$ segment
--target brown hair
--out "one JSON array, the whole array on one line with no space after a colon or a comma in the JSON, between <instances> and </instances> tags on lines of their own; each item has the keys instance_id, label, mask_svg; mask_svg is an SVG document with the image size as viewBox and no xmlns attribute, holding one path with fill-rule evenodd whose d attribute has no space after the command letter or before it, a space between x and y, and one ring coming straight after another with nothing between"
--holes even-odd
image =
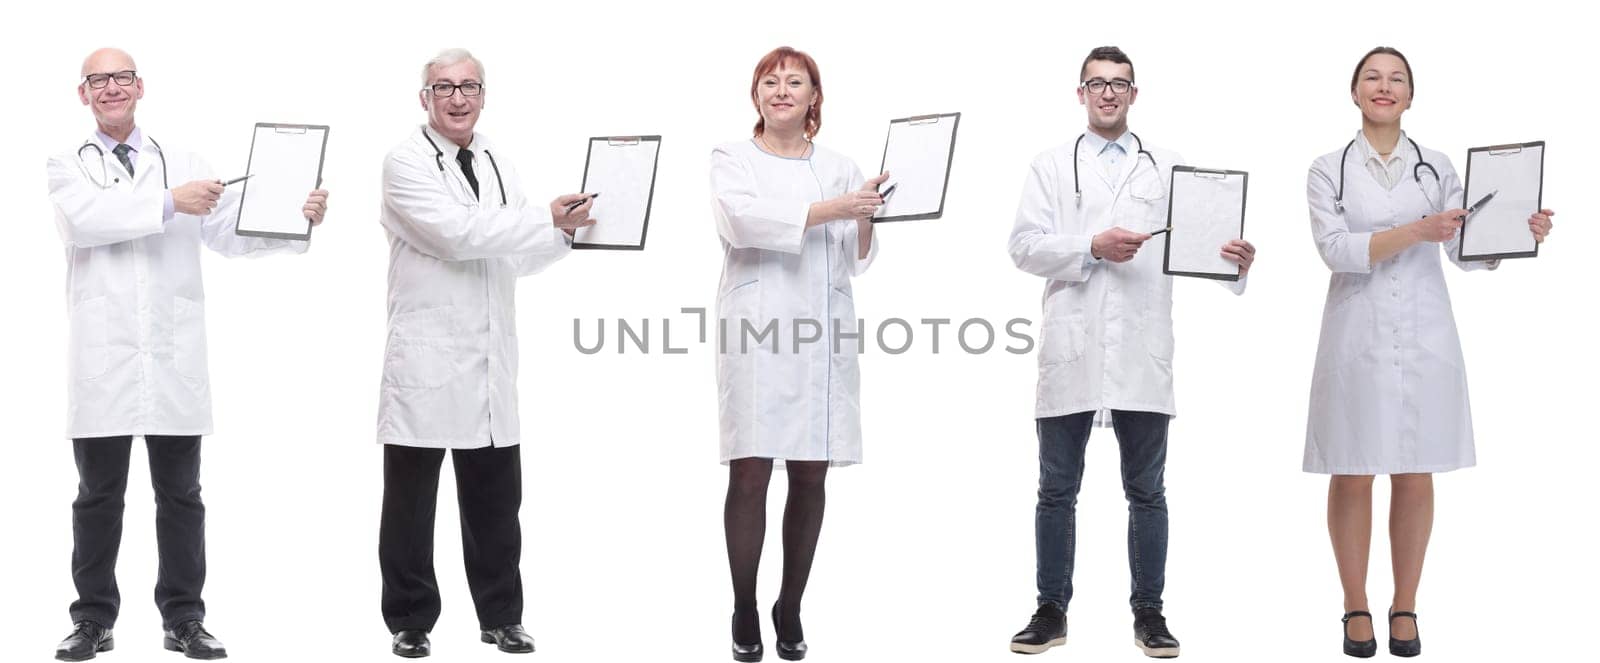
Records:
<instances>
[{"instance_id":1,"label":"brown hair","mask_svg":"<svg viewBox=\"0 0 1600 663\"><path fill-rule=\"evenodd\" d=\"M815 136L820 130L823 95L818 67L814 59L807 54L787 46L782 46L766 54L755 66L750 88L751 101L755 104L756 92L762 77L776 71L786 65L804 69L810 78L815 90L814 102L807 110L804 127L804 136L809 139ZM760 111L758 106L758 117L753 130L754 136L761 136L764 132L764 118L759 115Z\"/></svg>"},{"instance_id":2,"label":"brown hair","mask_svg":"<svg viewBox=\"0 0 1600 663\"><path fill-rule=\"evenodd\" d=\"M1119 48L1115 46L1103 46L1092 49L1084 60L1080 70L1080 83L1082 83L1087 71L1087 65L1092 61L1099 60L1128 65L1130 69L1130 79L1134 79L1133 72L1133 65L1130 58Z\"/></svg>"}]
</instances>

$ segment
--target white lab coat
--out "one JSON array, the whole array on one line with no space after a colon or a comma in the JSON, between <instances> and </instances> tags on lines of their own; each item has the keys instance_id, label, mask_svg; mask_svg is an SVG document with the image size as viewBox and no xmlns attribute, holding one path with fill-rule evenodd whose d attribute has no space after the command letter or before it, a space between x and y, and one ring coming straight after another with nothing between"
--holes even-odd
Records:
<instances>
[{"instance_id":1,"label":"white lab coat","mask_svg":"<svg viewBox=\"0 0 1600 663\"><path fill-rule=\"evenodd\" d=\"M554 225L547 206L529 201L508 158L478 133L470 145L481 196L475 198L455 157L459 147L425 126L391 151L384 161L381 221L391 245L388 278L388 330L381 382L377 427L378 443L417 447L466 449L511 446L521 443L516 384L518 361L514 292L517 277L536 273L570 253L571 239ZM423 135L426 130L442 152L442 171L434 148ZM503 178L506 204L500 203Z\"/></svg>"},{"instance_id":2,"label":"white lab coat","mask_svg":"<svg viewBox=\"0 0 1600 663\"><path fill-rule=\"evenodd\" d=\"M1184 163L1176 153L1146 145L1158 164L1130 149L1114 173L1107 173L1098 156L1084 148L1076 158L1083 201L1077 203L1072 186L1074 140L1040 154L1033 162L1023 190L1009 244L1009 252L1018 269L1045 278L1035 417L1040 418L1094 411L1097 425L1110 425L1109 409L1176 414L1173 386L1172 278L1162 273L1162 238L1147 241L1131 260L1122 264L1091 258L1092 236L1114 226L1141 233L1165 227L1168 208L1167 190L1172 166ZM1237 294L1242 293L1246 282L1219 282Z\"/></svg>"},{"instance_id":3,"label":"white lab coat","mask_svg":"<svg viewBox=\"0 0 1600 663\"><path fill-rule=\"evenodd\" d=\"M228 257L305 252L308 242L245 237L235 234L240 188L228 187L211 214L200 216L177 213L165 223L161 149L144 137L132 176L93 133L87 139L102 148L103 155L90 148L65 152L47 161L49 194L67 261L66 295L69 313L67 438L131 435L208 435L213 433L204 320L205 300L200 269L199 244ZM168 148L165 152L168 185L174 187L199 179L216 179L213 170L195 154ZM109 189L96 184L109 179Z\"/></svg>"},{"instance_id":4,"label":"white lab coat","mask_svg":"<svg viewBox=\"0 0 1600 663\"><path fill-rule=\"evenodd\" d=\"M725 258L716 303L718 323L726 332L718 346L717 375L722 462L749 457L830 462L833 467L861 462L858 356L861 340L841 335L835 352L832 325L848 335L858 332L850 280L871 265L879 246L875 235L867 256L860 259L857 221L847 219L805 228L809 205L859 189L865 181L858 167L844 156L815 145L809 159L793 159L771 155L749 140L722 144L711 154L712 207ZM794 347L795 319L811 319L823 324L821 341ZM773 340L741 342L745 323L759 330L773 320L778 321L776 351ZM814 334L809 326L801 334Z\"/></svg>"},{"instance_id":5,"label":"white lab coat","mask_svg":"<svg viewBox=\"0 0 1600 663\"><path fill-rule=\"evenodd\" d=\"M1312 381L1303 469L1308 472L1356 475L1443 472L1476 464L1464 363L1441 265L1441 250L1455 262L1458 239L1442 243L1423 242L1375 265L1369 265L1370 236L1460 203L1462 184L1446 155L1425 148L1421 151L1440 174L1437 183L1424 168L1421 186L1412 177L1415 155L1402 135L1397 154L1406 160L1401 181L1391 190L1384 188L1363 165L1362 145L1352 146L1345 168L1344 214L1337 213L1334 204L1343 149L1319 157L1309 168L1307 191L1312 233L1319 252L1331 273ZM1456 263L1464 270L1486 269L1484 262Z\"/></svg>"}]
</instances>

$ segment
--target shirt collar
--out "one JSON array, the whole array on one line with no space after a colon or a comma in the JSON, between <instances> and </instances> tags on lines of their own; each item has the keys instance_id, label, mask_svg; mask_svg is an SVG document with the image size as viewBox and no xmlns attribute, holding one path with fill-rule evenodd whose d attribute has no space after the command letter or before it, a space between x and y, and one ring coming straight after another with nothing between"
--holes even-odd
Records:
<instances>
[{"instance_id":1,"label":"shirt collar","mask_svg":"<svg viewBox=\"0 0 1600 663\"><path fill-rule=\"evenodd\" d=\"M1098 155L1103 153L1113 145L1119 146L1124 154L1132 153L1132 136L1131 132L1126 131L1114 141L1109 141L1094 132L1084 132L1084 143L1090 154Z\"/></svg>"},{"instance_id":2,"label":"shirt collar","mask_svg":"<svg viewBox=\"0 0 1600 663\"><path fill-rule=\"evenodd\" d=\"M131 147L134 152L139 152L143 143L142 131L135 125L126 142ZM95 132L96 137L102 142L107 152L113 151L120 142L97 128Z\"/></svg>"},{"instance_id":3,"label":"shirt collar","mask_svg":"<svg viewBox=\"0 0 1600 663\"><path fill-rule=\"evenodd\" d=\"M1397 139L1395 148L1391 154L1388 161L1383 160L1376 149L1372 146L1363 131L1358 131L1357 145L1361 152L1362 162L1375 161L1380 165L1386 168L1393 167L1397 163L1403 165L1406 152L1401 146L1408 144L1406 134L1402 131Z\"/></svg>"},{"instance_id":4,"label":"shirt collar","mask_svg":"<svg viewBox=\"0 0 1600 663\"><path fill-rule=\"evenodd\" d=\"M449 160L454 161L461 148L453 141L445 137L430 126L425 124L422 129L425 133L444 154ZM479 134L474 133L472 140L466 148L472 151L476 154L485 146Z\"/></svg>"}]
</instances>

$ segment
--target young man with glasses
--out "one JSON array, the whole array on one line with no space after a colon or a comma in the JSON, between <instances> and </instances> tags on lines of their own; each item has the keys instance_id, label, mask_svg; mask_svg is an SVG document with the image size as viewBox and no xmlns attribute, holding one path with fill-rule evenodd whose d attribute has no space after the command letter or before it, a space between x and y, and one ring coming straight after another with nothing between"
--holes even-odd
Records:
<instances>
[{"instance_id":1,"label":"young man with glasses","mask_svg":"<svg viewBox=\"0 0 1600 663\"><path fill-rule=\"evenodd\" d=\"M97 129L83 144L47 161L49 194L67 254L70 318L68 427L80 482L72 510L72 573L78 596L69 609L76 628L55 650L58 660L81 661L113 648L112 628L119 614L120 595L115 577L132 438L145 438L156 505L156 534L160 564L155 595L165 631L164 647L198 659L224 658L226 650L202 625L206 610L200 595L205 578L204 512L199 482L201 436L212 434L199 245L229 257L306 252L307 242L243 237L234 232L240 198L237 187L225 187L198 156L161 146L134 123L134 110L145 89L130 55L115 49L100 49L84 60L77 96L95 117ZM315 226L324 218L327 191L311 191L301 212Z\"/></svg>"},{"instance_id":2,"label":"young man with glasses","mask_svg":"<svg viewBox=\"0 0 1600 663\"><path fill-rule=\"evenodd\" d=\"M380 393L377 436L384 449L384 483L379 550L383 585L382 613L393 636L392 653L406 658L430 655L429 634L440 613L440 598L432 562L438 480L446 449L451 449L468 581L484 641L512 654L534 651L534 642L521 626L520 523L521 488L514 291L517 277L537 273L570 253L574 230L591 224L592 198L579 194L559 196L546 207L530 204L508 158L474 129L486 98L484 67L468 51L450 48L425 64L418 98L429 122L389 153L384 163L381 221L389 240L388 337Z\"/></svg>"},{"instance_id":3,"label":"young man with glasses","mask_svg":"<svg viewBox=\"0 0 1600 663\"><path fill-rule=\"evenodd\" d=\"M1164 623L1162 605L1168 526L1163 480L1169 418L1175 415L1172 381L1171 278L1163 274L1160 248L1140 249L1167 222L1167 187L1172 166L1182 163L1175 153L1146 145L1128 129L1127 115L1138 94L1131 60L1116 46L1092 49L1082 65L1077 97L1087 110L1088 130L1074 140L1038 155L1026 180L1008 250L1021 270L1046 278L1036 409L1040 473L1035 525L1038 607L1028 625L1011 640L1012 652L1035 654L1066 642L1066 608L1072 596L1076 504L1090 432L1096 425L1113 427L1119 444L1124 492L1129 505L1128 547L1136 644L1148 657L1177 657L1180 645ZM1242 277L1253 262L1254 247L1240 239L1218 248L1223 257L1239 265ZM1237 294L1244 290L1242 281L1223 283Z\"/></svg>"}]
</instances>

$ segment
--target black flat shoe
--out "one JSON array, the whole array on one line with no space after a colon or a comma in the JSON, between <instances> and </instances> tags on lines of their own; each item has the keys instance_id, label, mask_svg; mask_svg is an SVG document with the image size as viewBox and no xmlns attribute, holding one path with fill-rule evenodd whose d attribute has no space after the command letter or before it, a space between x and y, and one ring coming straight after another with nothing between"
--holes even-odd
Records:
<instances>
[{"instance_id":1,"label":"black flat shoe","mask_svg":"<svg viewBox=\"0 0 1600 663\"><path fill-rule=\"evenodd\" d=\"M1420 630L1418 630L1417 637L1407 640L1399 640L1390 635L1388 643L1389 650L1392 655L1399 657L1414 657L1420 655L1421 651L1420 638ZM1418 616L1413 612L1405 611L1396 612L1391 609L1389 614L1390 630L1392 635L1394 620L1399 617L1407 617L1412 619L1415 625Z\"/></svg>"},{"instance_id":2,"label":"black flat shoe","mask_svg":"<svg viewBox=\"0 0 1600 663\"><path fill-rule=\"evenodd\" d=\"M734 660L744 663L755 663L763 660L764 648L758 633L757 642L749 644L743 644L738 641L736 635L733 639L731 651ZM732 629L737 633L738 616L736 612L732 619Z\"/></svg>"},{"instance_id":3,"label":"black flat shoe","mask_svg":"<svg viewBox=\"0 0 1600 663\"><path fill-rule=\"evenodd\" d=\"M520 624L510 624L496 627L482 631L480 638L482 642L496 645L499 651L509 653L531 653L535 651L534 640L524 629Z\"/></svg>"},{"instance_id":4,"label":"black flat shoe","mask_svg":"<svg viewBox=\"0 0 1600 663\"><path fill-rule=\"evenodd\" d=\"M772 617L777 639L776 646L779 658L790 661L798 661L805 658L808 648L803 638L803 630L798 624L794 625L795 631L800 631L799 636L792 640L784 640L784 630L778 614L781 601L774 604L772 610Z\"/></svg>"},{"instance_id":5,"label":"black flat shoe","mask_svg":"<svg viewBox=\"0 0 1600 663\"><path fill-rule=\"evenodd\" d=\"M418 629L405 629L395 633L392 645L392 653L397 656L408 658L417 658L426 657L431 654L431 645L426 631Z\"/></svg>"},{"instance_id":6,"label":"black flat shoe","mask_svg":"<svg viewBox=\"0 0 1600 663\"><path fill-rule=\"evenodd\" d=\"M1348 634L1348 623L1352 618L1365 617L1371 620L1372 616L1369 611L1353 611L1345 613L1341 620L1344 627L1343 652L1349 656L1363 658L1370 658L1376 655L1377 643L1375 638L1363 641L1356 641L1351 639Z\"/></svg>"},{"instance_id":7,"label":"black flat shoe","mask_svg":"<svg viewBox=\"0 0 1600 663\"><path fill-rule=\"evenodd\" d=\"M80 621L75 624L74 631L59 644L55 651L55 658L64 661L82 661L95 658L97 653L110 651L115 647L111 630L91 621Z\"/></svg>"},{"instance_id":8,"label":"black flat shoe","mask_svg":"<svg viewBox=\"0 0 1600 663\"><path fill-rule=\"evenodd\" d=\"M168 651L182 652L187 658L205 660L226 658L227 654L223 644L207 631L200 620L189 620L164 633L163 646Z\"/></svg>"}]
</instances>

